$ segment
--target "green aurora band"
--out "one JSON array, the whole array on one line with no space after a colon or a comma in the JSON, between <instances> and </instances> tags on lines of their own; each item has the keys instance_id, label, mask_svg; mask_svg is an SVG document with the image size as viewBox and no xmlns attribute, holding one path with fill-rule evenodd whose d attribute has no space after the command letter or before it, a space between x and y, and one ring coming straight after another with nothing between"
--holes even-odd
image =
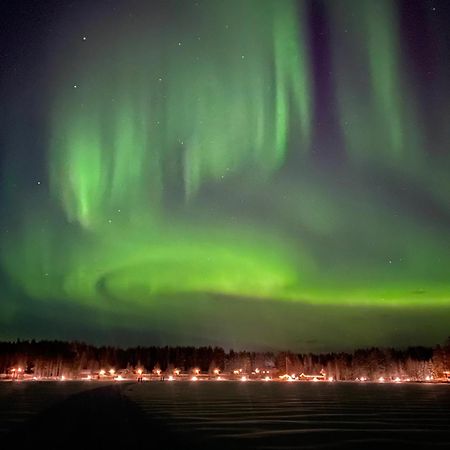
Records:
<instances>
[{"instance_id":1,"label":"green aurora band","mask_svg":"<svg viewBox=\"0 0 450 450\"><path fill-rule=\"evenodd\" d=\"M86 42L67 25L65 49L51 65L52 93L48 100L46 142L47 180L33 189L17 188L22 161L28 149L19 131L11 134L4 195L7 212L1 236L1 266L13 286L8 300L0 304L2 316L10 319L20 312L20 304L13 299L18 291L39 305L80 304L95 314L85 320L108 325L98 318L111 312L122 314L123 323L151 323L152 315L171 315L166 306L200 300L253 302L251 309L264 302L404 308L448 306L450 302L450 276L449 228L429 216L426 208L415 208L401 186L413 186L412 197L418 191L449 218L448 156L433 159L426 156L427 139L421 127L420 110L401 45L394 1L358 1L350 12L342 0L326 3L332 38L332 62L335 72L336 104L345 150L342 163L337 167L317 164L313 135L315 103L307 11L303 3L290 1L250 0L244 1L207 1L200 10L194 3L174 2L180 12L168 22L151 16L144 6L133 22L108 15L87 25ZM196 325L194 314L185 320Z\"/></svg>"}]
</instances>

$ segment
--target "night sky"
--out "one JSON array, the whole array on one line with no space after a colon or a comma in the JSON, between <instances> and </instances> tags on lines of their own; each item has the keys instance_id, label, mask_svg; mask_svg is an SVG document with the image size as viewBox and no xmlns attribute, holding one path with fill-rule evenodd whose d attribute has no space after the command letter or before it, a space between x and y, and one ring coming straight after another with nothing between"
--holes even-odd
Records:
<instances>
[{"instance_id":1,"label":"night sky","mask_svg":"<svg viewBox=\"0 0 450 450\"><path fill-rule=\"evenodd\" d=\"M450 332L450 1L370 0L297 1L284 0L46 1L3 1L0 8L0 339L29 338L77 339L110 344L214 344L235 348L325 351L375 345L399 346L442 343Z\"/></svg>"}]
</instances>

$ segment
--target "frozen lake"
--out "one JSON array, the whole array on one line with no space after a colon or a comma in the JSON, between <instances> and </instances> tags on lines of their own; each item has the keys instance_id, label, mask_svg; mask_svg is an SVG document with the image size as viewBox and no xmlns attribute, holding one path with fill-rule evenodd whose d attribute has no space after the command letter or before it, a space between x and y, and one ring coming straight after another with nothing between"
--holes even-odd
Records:
<instances>
[{"instance_id":1,"label":"frozen lake","mask_svg":"<svg viewBox=\"0 0 450 450\"><path fill-rule=\"evenodd\" d=\"M105 442L144 445L150 442L171 445L180 445L184 448L226 449L327 448L357 449L380 448L450 448L450 385L414 384L298 383L231 382L168 382L100 384L96 382L41 382L37 383L0 383L0 438L15 440L28 436L31 443L42 439L48 448L58 448L62 439L81 440L80 444Z\"/></svg>"}]
</instances>

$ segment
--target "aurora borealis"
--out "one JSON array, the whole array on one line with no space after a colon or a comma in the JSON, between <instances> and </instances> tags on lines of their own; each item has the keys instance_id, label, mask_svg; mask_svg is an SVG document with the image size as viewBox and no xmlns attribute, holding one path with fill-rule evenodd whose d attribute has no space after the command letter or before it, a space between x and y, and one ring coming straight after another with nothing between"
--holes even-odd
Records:
<instances>
[{"instance_id":1,"label":"aurora borealis","mask_svg":"<svg viewBox=\"0 0 450 450\"><path fill-rule=\"evenodd\" d=\"M442 342L450 332L450 64L449 7L445 1L336 0L330 1L250 0L152 1L85 2L8 5L10 46L5 50L2 92L0 207L0 338L27 337L75 338L101 342L189 344L207 343L258 348L336 349L368 345L424 344Z\"/></svg>"}]
</instances>

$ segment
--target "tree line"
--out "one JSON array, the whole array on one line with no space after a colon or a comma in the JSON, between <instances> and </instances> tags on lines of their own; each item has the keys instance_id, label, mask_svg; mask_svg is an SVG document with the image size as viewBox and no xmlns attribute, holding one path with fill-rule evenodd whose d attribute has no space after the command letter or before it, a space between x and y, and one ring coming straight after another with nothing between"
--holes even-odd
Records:
<instances>
[{"instance_id":1,"label":"tree line","mask_svg":"<svg viewBox=\"0 0 450 450\"><path fill-rule=\"evenodd\" d=\"M190 372L196 368L205 373L212 373L217 369L224 373L237 370L247 373L268 371L272 374L318 374L322 372L336 380L395 378L418 380L445 378L450 368L450 338L445 345L439 345L432 348L419 346L406 348L402 350L390 348L375 348L359 349L352 352L339 352L315 354L311 353L277 352L226 351L222 348L209 346L199 347L187 346L163 347L151 346L147 347L139 346L125 349L111 346L95 346L80 342L20 340L12 342L0 342L0 373L10 373L12 369L20 367L23 372L39 377L78 376L81 371L96 372L109 369L134 371L140 368L146 373L157 369L163 372L170 372L177 369L183 372Z\"/></svg>"}]
</instances>

